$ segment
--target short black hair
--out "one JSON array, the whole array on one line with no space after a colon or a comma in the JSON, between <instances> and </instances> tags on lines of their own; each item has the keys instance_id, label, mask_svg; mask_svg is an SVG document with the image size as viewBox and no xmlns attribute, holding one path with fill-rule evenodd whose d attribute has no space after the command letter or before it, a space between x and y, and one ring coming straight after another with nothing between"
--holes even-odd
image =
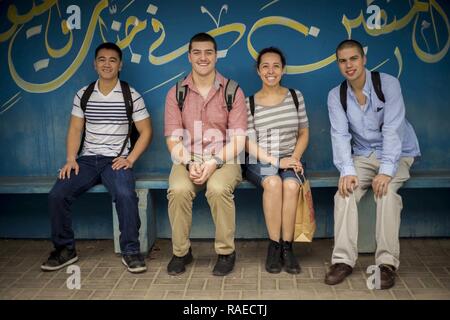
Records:
<instances>
[{"instance_id":1,"label":"short black hair","mask_svg":"<svg viewBox=\"0 0 450 320\"><path fill-rule=\"evenodd\" d=\"M355 40L351 39L348 39L343 41L337 46L335 54L336 54L336 58L338 58L338 51L342 50L343 49L356 47L360 53L363 58L365 55L362 44L359 42Z\"/></svg>"},{"instance_id":2,"label":"short black hair","mask_svg":"<svg viewBox=\"0 0 450 320\"><path fill-rule=\"evenodd\" d=\"M119 60L122 60L122 50L115 44L110 42L106 42L101 44L96 48L95 53L95 59L97 58L98 54L99 51L103 49L108 49L113 50L117 52L119 56Z\"/></svg>"},{"instance_id":3,"label":"short black hair","mask_svg":"<svg viewBox=\"0 0 450 320\"><path fill-rule=\"evenodd\" d=\"M217 51L217 44L214 38L210 35L206 33L198 33L191 38L189 44L189 52L191 51L193 42L212 42L214 46L214 51L218 52Z\"/></svg>"},{"instance_id":4,"label":"short black hair","mask_svg":"<svg viewBox=\"0 0 450 320\"><path fill-rule=\"evenodd\" d=\"M286 59L282 51L279 49L275 47L269 47L262 49L258 54L256 67L257 67L258 70L261 63L262 56L267 53L274 53L280 56L281 64L282 62L282 67L284 68L286 64Z\"/></svg>"}]
</instances>

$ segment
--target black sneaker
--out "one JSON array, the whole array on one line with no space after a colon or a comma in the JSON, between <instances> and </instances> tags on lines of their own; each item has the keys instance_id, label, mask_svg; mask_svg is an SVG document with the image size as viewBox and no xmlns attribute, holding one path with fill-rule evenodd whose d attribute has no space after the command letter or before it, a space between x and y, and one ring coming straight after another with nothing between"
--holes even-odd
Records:
<instances>
[{"instance_id":1,"label":"black sneaker","mask_svg":"<svg viewBox=\"0 0 450 320\"><path fill-rule=\"evenodd\" d=\"M270 273L280 273L282 269L281 250L281 244L278 242L269 239L269 244L267 256L265 266L266 271Z\"/></svg>"},{"instance_id":2,"label":"black sneaker","mask_svg":"<svg viewBox=\"0 0 450 320\"><path fill-rule=\"evenodd\" d=\"M213 275L218 276L224 276L228 274L233 270L235 262L236 255L234 251L233 253L232 253L228 255L218 255L218 259L215 266L213 270Z\"/></svg>"},{"instance_id":3,"label":"black sneaker","mask_svg":"<svg viewBox=\"0 0 450 320\"><path fill-rule=\"evenodd\" d=\"M300 273L301 269L297 259L294 254L292 246L292 242L286 241L280 241L282 242L281 247L282 247L282 251L281 256L285 271L288 273L292 274L296 274Z\"/></svg>"},{"instance_id":4,"label":"black sneaker","mask_svg":"<svg viewBox=\"0 0 450 320\"><path fill-rule=\"evenodd\" d=\"M122 263L126 266L128 271L132 273L141 273L146 271L147 269L144 258L143 258L141 254L133 254L131 255L123 255L122 258Z\"/></svg>"},{"instance_id":5,"label":"black sneaker","mask_svg":"<svg viewBox=\"0 0 450 320\"><path fill-rule=\"evenodd\" d=\"M168 274L173 276L181 274L185 272L186 271L185 266L189 264L193 261L193 258L191 249L190 247L188 253L184 256L180 257L173 255L167 267L167 270Z\"/></svg>"},{"instance_id":6,"label":"black sneaker","mask_svg":"<svg viewBox=\"0 0 450 320\"><path fill-rule=\"evenodd\" d=\"M46 271L55 271L60 269L66 266L74 263L79 260L75 249L71 250L65 248L62 249L56 249L50 253L49 258L41 266L41 270Z\"/></svg>"}]
</instances>

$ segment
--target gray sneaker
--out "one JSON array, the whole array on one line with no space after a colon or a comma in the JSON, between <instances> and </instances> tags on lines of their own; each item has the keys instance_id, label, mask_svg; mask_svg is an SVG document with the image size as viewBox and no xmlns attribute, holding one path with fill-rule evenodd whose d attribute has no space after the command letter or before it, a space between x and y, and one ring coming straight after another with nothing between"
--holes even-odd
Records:
<instances>
[{"instance_id":1,"label":"gray sneaker","mask_svg":"<svg viewBox=\"0 0 450 320\"><path fill-rule=\"evenodd\" d=\"M144 258L143 258L141 254L134 254L132 255L123 255L122 258L122 263L126 266L128 271L132 273L141 273L146 271L147 269Z\"/></svg>"},{"instance_id":2,"label":"gray sneaker","mask_svg":"<svg viewBox=\"0 0 450 320\"><path fill-rule=\"evenodd\" d=\"M41 266L41 270L46 271L55 271L74 263L79 260L75 248L74 250L70 250L66 248L62 249L56 249L52 251L48 259Z\"/></svg>"}]
</instances>

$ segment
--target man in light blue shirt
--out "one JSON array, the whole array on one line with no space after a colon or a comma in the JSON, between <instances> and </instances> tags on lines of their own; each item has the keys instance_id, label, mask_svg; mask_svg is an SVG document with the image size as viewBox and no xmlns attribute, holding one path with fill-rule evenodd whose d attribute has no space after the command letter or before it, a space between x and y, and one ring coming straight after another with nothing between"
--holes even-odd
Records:
<instances>
[{"instance_id":1,"label":"man in light blue shirt","mask_svg":"<svg viewBox=\"0 0 450 320\"><path fill-rule=\"evenodd\" d=\"M399 82L396 78L384 73L372 73L365 68L366 58L361 44L354 40L345 40L337 46L336 55L339 68L346 81L329 92L328 103L334 163L340 172L338 191L334 197L335 203L334 215L335 223L335 244L332 256L332 265L325 277L325 283L332 285L342 282L352 271L357 258L358 217L357 204L368 189L372 187L377 205L376 239L378 243L374 261L380 267L381 289L387 289L395 285L395 271L399 266L399 232L402 201L397 191L409 177L409 170L416 156L420 155L419 145L413 128L405 117L405 108Z\"/></svg>"}]
</instances>

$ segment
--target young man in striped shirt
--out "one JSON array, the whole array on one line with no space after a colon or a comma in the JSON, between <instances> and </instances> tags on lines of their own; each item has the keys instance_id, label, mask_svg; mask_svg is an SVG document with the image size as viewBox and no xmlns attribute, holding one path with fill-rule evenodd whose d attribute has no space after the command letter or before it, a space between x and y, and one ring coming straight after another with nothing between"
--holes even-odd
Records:
<instances>
[{"instance_id":1,"label":"young man in striped shirt","mask_svg":"<svg viewBox=\"0 0 450 320\"><path fill-rule=\"evenodd\" d=\"M75 95L67 138L67 162L60 170L58 179L49 195L49 208L51 215L52 241L55 249L41 266L43 271L52 271L60 269L78 260L75 245L70 206L77 197L98 183L103 183L112 196L118 214L120 234L120 246L122 254L122 261L129 271L135 273L146 271L145 261L140 253L139 233L140 223L138 208L138 200L135 190L135 179L132 168L134 164L150 143L152 134L150 118L141 95L127 85L131 94L131 101L127 102L133 106L131 116L139 135L134 147L130 152L129 130L130 130L125 101L119 74L122 67L122 53L119 47L112 43L102 43L95 51L94 67L99 77L84 107L81 100L88 87L81 88ZM83 130L85 135L81 153L77 155L80 146Z\"/></svg>"}]
</instances>

